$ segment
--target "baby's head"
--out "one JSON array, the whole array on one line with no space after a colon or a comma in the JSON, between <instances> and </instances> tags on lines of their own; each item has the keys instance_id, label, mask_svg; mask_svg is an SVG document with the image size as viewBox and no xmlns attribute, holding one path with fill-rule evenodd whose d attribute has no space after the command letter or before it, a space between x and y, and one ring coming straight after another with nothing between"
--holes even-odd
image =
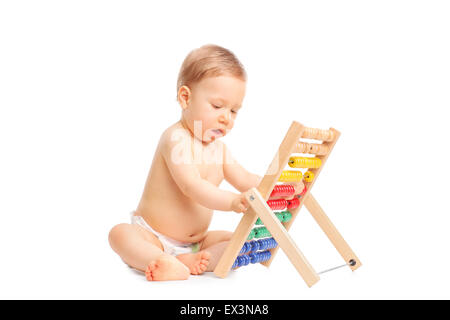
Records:
<instances>
[{"instance_id":1,"label":"baby's head","mask_svg":"<svg viewBox=\"0 0 450 320\"><path fill-rule=\"evenodd\" d=\"M188 128L195 137L206 143L211 142L224 135L233 128L235 119L244 99L246 84L246 73L242 65L233 53L226 49L216 45L206 45L190 52L183 62L177 81L177 99L182 109L182 115L181 120L183 125Z\"/></svg>"}]
</instances>

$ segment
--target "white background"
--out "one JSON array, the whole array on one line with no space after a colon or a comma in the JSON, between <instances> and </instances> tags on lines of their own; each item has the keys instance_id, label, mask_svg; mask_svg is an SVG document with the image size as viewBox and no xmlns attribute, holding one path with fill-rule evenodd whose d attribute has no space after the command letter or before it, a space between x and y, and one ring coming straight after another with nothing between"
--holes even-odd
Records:
<instances>
[{"instance_id":1,"label":"white background","mask_svg":"<svg viewBox=\"0 0 450 320\"><path fill-rule=\"evenodd\" d=\"M450 299L449 248L449 135L447 110L450 106L450 5L445 1L165 1L3 1L0 8L0 298L79 299L320 299ZM210 273L184 281L152 283L123 264L110 248L106 236L113 225L128 221L128 213L137 206L161 131L180 118L180 108L176 102L176 79L182 61L190 50L211 42L231 49L245 66L249 76L247 94L233 131L224 139L237 158L249 170L263 176L292 120L314 127L339 129L342 134L312 192L364 265L353 273L347 268L324 274L315 286L309 289L281 250L269 269L255 265L240 269L222 281ZM304 208L289 232L317 272L344 263ZM240 219L236 213L216 212L210 229L233 230ZM233 190L226 182L220 187Z\"/></svg>"}]
</instances>

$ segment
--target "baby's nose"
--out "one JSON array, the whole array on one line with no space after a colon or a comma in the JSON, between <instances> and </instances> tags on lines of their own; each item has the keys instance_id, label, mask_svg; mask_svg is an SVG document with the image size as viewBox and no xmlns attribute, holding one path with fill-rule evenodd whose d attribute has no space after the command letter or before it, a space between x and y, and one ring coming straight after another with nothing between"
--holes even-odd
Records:
<instances>
[{"instance_id":1,"label":"baby's nose","mask_svg":"<svg viewBox=\"0 0 450 320\"><path fill-rule=\"evenodd\" d=\"M228 124L228 121L229 123L231 117L230 112L227 111L227 112L222 113L220 116L219 120L224 123L227 124Z\"/></svg>"}]
</instances>

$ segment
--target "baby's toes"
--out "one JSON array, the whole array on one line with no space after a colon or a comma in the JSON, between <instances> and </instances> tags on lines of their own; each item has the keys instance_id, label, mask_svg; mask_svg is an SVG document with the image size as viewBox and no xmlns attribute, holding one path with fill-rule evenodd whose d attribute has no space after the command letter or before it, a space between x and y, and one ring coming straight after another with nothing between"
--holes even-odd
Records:
<instances>
[{"instance_id":1,"label":"baby's toes","mask_svg":"<svg viewBox=\"0 0 450 320\"><path fill-rule=\"evenodd\" d=\"M153 271L154 271L156 267L155 262L151 262L147 267L145 271L145 275L147 280L149 281L153 281Z\"/></svg>"},{"instance_id":2,"label":"baby's toes","mask_svg":"<svg viewBox=\"0 0 450 320\"><path fill-rule=\"evenodd\" d=\"M206 251L203 251L199 253L201 254L200 257L200 261L203 263L209 263L209 262L211 255L210 253Z\"/></svg>"},{"instance_id":3,"label":"baby's toes","mask_svg":"<svg viewBox=\"0 0 450 320\"><path fill-rule=\"evenodd\" d=\"M198 274L204 273L206 270L209 263L210 257L211 256L209 252L203 251L201 254L197 267L197 270Z\"/></svg>"},{"instance_id":4,"label":"baby's toes","mask_svg":"<svg viewBox=\"0 0 450 320\"><path fill-rule=\"evenodd\" d=\"M202 270L204 269L205 271L206 269L209 264L209 259L202 259L201 261L200 259L199 266Z\"/></svg>"},{"instance_id":5,"label":"baby's toes","mask_svg":"<svg viewBox=\"0 0 450 320\"><path fill-rule=\"evenodd\" d=\"M201 273L198 264L196 267L195 265L192 269L191 274L195 275L199 275Z\"/></svg>"},{"instance_id":6,"label":"baby's toes","mask_svg":"<svg viewBox=\"0 0 450 320\"><path fill-rule=\"evenodd\" d=\"M204 273L206 270L209 262L203 263L201 262L198 266L198 270L199 274Z\"/></svg>"}]
</instances>

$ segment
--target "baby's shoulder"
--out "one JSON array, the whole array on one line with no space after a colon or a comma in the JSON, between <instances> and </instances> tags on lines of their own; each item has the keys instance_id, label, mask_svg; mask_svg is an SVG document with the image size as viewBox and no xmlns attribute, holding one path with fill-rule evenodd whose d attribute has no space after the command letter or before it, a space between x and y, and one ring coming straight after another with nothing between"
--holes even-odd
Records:
<instances>
[{"instance_id":1,"label":"baby's shoulder","mask_svg":"<svg viewBox=\"0 0 450 320\"><path fill-rule=\"evenodd\" d=\"M187 129L182 126L176 123L172 125L162 132L159 143L159 149L164 153L171 152L174 147L181 145L186 146L190 146L191 142L192 142L192 138L190 134Z\"/></svg>"},{"instance_id":2,"label":"baby's shoulder","mask_svg":"<svg viewBox=\"0 0 450 320\"><path fill-rule=\"evenodd\" d=\"M186 129L181 125L178 123L176 123L165 129L161 136L160 141L164 143L170 143L170 141L173 141L180 140L180 138L188 139L192 138L190 134L187 129Z\"/></svg>"}]
</instances>

